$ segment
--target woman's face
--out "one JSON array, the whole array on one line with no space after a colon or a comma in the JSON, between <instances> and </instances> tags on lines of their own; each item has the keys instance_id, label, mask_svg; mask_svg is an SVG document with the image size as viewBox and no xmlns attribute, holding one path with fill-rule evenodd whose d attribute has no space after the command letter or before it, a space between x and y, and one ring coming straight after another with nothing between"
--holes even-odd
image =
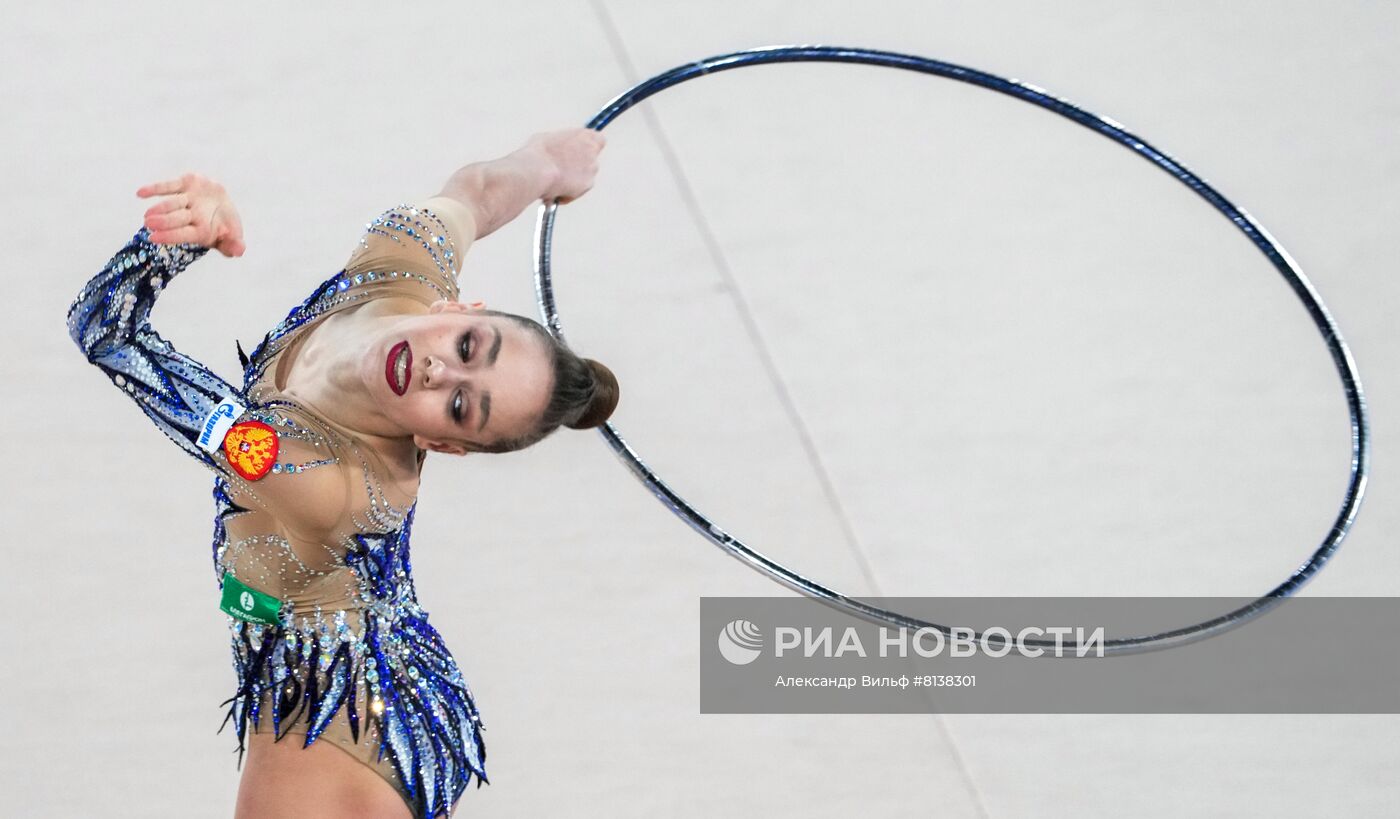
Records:
<instances>
[{"instance_id":1,"label":"woman's face","mask_svg":"<svg viewBox=\"0 0 1400 819\"><path fill-rule=\"evenodd\" d=\"M552 387L551 356L541 338L512 320L484 313L456 302L439 301L432 305L428 314L405 317L371 338L358 373L378 408L390 422L412 435L418 448L454 454L466 454L469 443L486 444L528 433L545 410Z\"/></svg>"}]
</instances>

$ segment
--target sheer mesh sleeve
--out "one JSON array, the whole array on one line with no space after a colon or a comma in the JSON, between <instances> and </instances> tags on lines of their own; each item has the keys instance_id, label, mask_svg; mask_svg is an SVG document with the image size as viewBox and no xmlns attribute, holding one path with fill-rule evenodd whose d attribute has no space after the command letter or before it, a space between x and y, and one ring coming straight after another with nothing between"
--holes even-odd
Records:
<instances>
[{"instance_id":1,"label":"sheer mesh sleeve","mask_svg":"<svg viewBox=\"0 0 1400 819\"><path fill-rule=\"evenodd\" d=\"M469 208L449 197L433 197L416 204L401 204L386 210L367 225L359 243L346 265L347 275L375 273L410 273L443 291L443 297L455 300L463 256L475 237L475 222Z\"/></svg>"}]
</instances>

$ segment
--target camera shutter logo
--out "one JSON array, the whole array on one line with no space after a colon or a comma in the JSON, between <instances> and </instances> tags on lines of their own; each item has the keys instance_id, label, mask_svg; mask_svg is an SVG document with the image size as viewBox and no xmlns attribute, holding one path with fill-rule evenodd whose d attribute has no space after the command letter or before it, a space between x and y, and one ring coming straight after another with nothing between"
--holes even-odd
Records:
<instances>
[{"instance_id":1,"label":"camera shutter logo","mask_svg":"<svg viewBox=\"0 0 1400 819\"><path fill-rule=\"evenodd\" d=\"M745 620L733 620L721 630L718 640L718 648L725 659L734 665L745 665L755 660L761 653L763 642L761 630L752 622Z\"/></svg>"}]
</instances>

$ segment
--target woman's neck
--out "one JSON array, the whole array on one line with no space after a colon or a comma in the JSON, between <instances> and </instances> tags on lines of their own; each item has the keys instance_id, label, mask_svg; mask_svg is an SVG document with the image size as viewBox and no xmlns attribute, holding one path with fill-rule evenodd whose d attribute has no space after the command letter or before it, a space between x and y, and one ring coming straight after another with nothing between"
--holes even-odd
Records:
<instances>
[{"instance_id":1,"label":"woman's neck","mask_svg":"<svg viewBox=\"0 0 1400 819\"><path fill-rule=\"evenodd\" d=\"M293 400L306 406L334 428L357 438L374 449L393 471L395 482L402 484L411 478L415 483L418 472L419 451L410 434L387 419L369 396L359 374L367 338L373 337L376 329L411 315L427 313L427 307L412 299L387 296L330 316L313 329L295 353L281 391Z\"/></svg>"}]
</instances>

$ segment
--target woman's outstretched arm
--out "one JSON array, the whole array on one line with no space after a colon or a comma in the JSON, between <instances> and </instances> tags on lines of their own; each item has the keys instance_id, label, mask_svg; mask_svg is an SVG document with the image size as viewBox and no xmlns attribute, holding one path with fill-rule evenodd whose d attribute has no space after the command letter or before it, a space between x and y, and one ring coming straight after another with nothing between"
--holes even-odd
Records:
<instances>
[{"instance_id":1,"label":"woman's outstretched arm","mask_svg":"<svg viewBox=\"0 0 1400 819\"><path fill-rule=\"evenodd\" d=\"M583 127L535 134L521 148L500 159L470 164L453 173L439 195L456 200L471 210L475 223L474 238L482 238L515 218L529 205L540 200L556 200L565 203L584 195L592 186L598 170L597 159L606 141L600 132Z\"/></svg>"},{"instance_id":2,"label":"woman's outstretched arm","mask_svg":"<svg viewBox=\"0 0 1400 819\"><path fill-rule=\"evenodd\" d=\"M152 241L152 229L143 226L80 291L66 315L69 334L88 360L102 371L120 391L136 402L155 425L186 452L217 471L224 467L223 456L213 457L223 439L212 440L224 418L213 418L214 410L227 401L230 405L223 414L234 413L248 403L239 390L203 365L178 352L151 327L147 318L158 296L174 278L209 249L193 243L162 245Z\"/></svg>"},{"instance_id":3,"label":"woman's outstretched arm","mask_svg":"<svg viewBox=\"0 0 1400 819\"><path fill-rule=\"evenodd\" d=\"M180 179L142 187L139 196L167 196L147 210L144 226L82 289L67 312L68 332L81 351L181 449L228 481L235 495L248 496L277 515L291 529L312 538L331 523L344 501L343 481L308 468L333 462L329 451L274 409L255 406L245 393L197 361L177 351L151 327L148 318L157 298L174 278L213 247L228 256L242 255L244 248L238 216L221 185L189 173ZM227 447L225 437L232 428L233 437ZM249 481L258 481L255 494Z\"/></svg>"},{"instance_id":4,"label":"woman's outstretched arm","mask_svg":"<svg viewBox=\"0 0 1400 819\"><path fill-rule=\"evenodd\" d=\"M437 196L389 208L370 222L344 268L350 282L372 281L376 275L399 276L403 271L433 287L444 300L457 300L457 284L465 254L475 240L489 234L518 216L530 203L545 200L571 201L591 189L597 170L597 157L604 144L602 134L588 129L579 128L536 134L523 147L500 159L470 164L453 173Z\"/></svg>"}]
</instances>

